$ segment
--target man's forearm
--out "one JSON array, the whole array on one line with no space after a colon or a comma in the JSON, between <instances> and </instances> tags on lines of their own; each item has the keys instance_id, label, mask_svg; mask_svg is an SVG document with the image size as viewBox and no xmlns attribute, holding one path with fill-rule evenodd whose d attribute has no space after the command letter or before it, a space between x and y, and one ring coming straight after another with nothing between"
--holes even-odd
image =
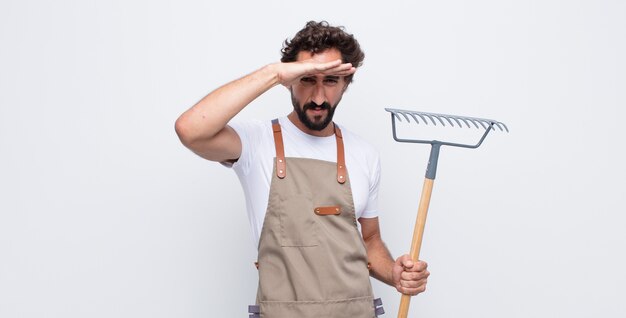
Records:
<instances>
[{"instance_id":1,"label":"man's forearm","mask_svg":"<svg viewBox=\"0 0 626 318\"><path fill-rule=\"evenodd\" d=\"M370 271L370 275L375 278L391 286L394 286L392 274L393 266L395 262L386 246L379 235L377 233L376 235L369 237L365 240L365 244L369 261L371 266Z\"/></svg>"},{"instance_id":2,"label":"man's forearm","mask_svg":"<svg viewBox=\"0 0 626 318\"><path fill-rule=\"evenodd\" d=\"M190 143L198 139L208 139L214 136L223 129L230 120L251 102L271 88L278 84L278 76L276 71L274 65L269 65L241 78L226 84L213 91L203 98L192 107L180 116L176 124L177 131L184 143Z\"/></svg>"}]
</instances>

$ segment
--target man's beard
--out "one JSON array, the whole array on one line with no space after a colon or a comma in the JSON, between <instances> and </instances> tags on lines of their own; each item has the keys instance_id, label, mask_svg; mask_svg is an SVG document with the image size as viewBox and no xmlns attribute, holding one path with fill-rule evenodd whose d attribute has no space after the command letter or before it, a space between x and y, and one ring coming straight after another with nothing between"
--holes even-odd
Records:
<instances>
[{"instance_id":1,"label":"man's beard","mask_svg":"<svg viewBox=\"0 0 626 318\"><path fill-rule=\"evenodd\" d=\"M314 102L310 102L302 106L302 109L299 105L299 101L292 95L292 102L294 109L297 114L300 121L308 128L315 131L320 131L326 128L332 121L335 109L337 105L331 106L328 102L324 102L320 105L315 104ZM307 116L307 110L317 108L318 106L322 110L326 110L326 116L320 115L315 115L312 119Z\"/></svg>"}]
</instances>

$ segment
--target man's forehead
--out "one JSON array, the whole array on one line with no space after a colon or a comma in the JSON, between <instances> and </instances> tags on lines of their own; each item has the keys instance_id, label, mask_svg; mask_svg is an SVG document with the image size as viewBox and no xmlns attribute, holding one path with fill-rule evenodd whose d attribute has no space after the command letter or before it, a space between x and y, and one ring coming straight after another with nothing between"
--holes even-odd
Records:
<instances>
[{"instance_id":1,"label":"man's forehead","mask_svg":"<svg viewBox=\"0 0 626 318\"><path fill-rule=\"evenodd\" d=\"M299 52L297 56L297 61L301 61L311 59L318 62L328 62L343 58L339 50L335 48L330 48L325 50L317 52L313 52L304 50Z\"/></svg>"}]
</instances>

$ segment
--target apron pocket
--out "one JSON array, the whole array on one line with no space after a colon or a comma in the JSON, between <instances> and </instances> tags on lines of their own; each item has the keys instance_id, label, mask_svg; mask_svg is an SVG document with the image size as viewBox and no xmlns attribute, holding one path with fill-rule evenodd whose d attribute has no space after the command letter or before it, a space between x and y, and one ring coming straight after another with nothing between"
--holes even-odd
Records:
<instances>
[{"instance_id":1,"label":"apron pocket","mask_svg":"<svg viewBox=\"0 0 626 318\"><path fill-rule=\"evenodd\" d=\"M318 227L313 209L314 209L312 200L309 196L303 195L298 195L280 196L280 200L278 207L278 213L280 221L280 234L281 246L286 247L310 247L318 245Z\"/></svg>"}]
</instances>

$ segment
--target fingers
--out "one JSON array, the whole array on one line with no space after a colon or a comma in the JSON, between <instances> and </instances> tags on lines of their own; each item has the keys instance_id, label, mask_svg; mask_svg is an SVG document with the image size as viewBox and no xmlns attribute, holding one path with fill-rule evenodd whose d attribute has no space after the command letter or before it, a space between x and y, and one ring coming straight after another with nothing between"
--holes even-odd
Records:
<instances>
[{"instance_id":1,"label":"fingers","mask_svg":"<svg viewBox=\"0 0 626 318\"><path fill-rule=\"evenodd\" d=\"M312 76L317 74L338 76L343 77L356 73L356 68L349 63L344 63L339 59L330 62L322 63L310 59L305 61L285 63L277 63L271 66L276 69L279 83L285 86L289 86L299 79L305 76Z\"/></svg>"},{"instance_id":2,"label":"fingers","mask_svg":"<svg viewBox=\"0 0 626 318\"><path fill-rule=\"evenodd\" d=\"M407 255L403 255L396 260L396 270L399 275L396 281L396 287L399 292L408 295L416 295L425 291L428 277L429 277L430 273L427 269L428 266L426 262L420 261L415 262Z\"/></svg>"},{"instance_id":3,"label":"fingers","mask_svg":"<svg viewBox=\"0 0 626 318\"><path fill-rule=\"evenodd\" d=\"M349 75L354 74L356 70L351 63L342 63L340 59L334 61L326 63L320 63L322 64L312 62L314 67L313 72L328 75L345 76Z\"/></svg>"},{"instance_id":4,"label":"fingers","mask_svg":"<svg viewBox=\"0 0 626 318\"><path fill-rule=\"evenodd\" d=\"M329 62L323 63L315 62L314 60L310 59L303 62L310 63L313 67L312 71L320 72L324 72L335 68L342 67L342 61L339 59Z\"/></svg>"},{"instance_id":5,"label":"fingers","mask_svg":"<svg viewBox=\"0 0 626 318\"><path fill-rule=\"evenodd\" d=\"M345 70L339 71L334 71L330 73L326 72L323 74L327 75L346 76L353 74L356 72L356 68L352 67L350 63L346 63L349 65L349 68Z\"/></svg>"},{"instance_id":6,"label":"fingers","mask_svg":"<svg viewBox=\"0 0 626 318\"><path fill-rule=\"evenodd\" d=\"M409 272L405 271L401 273L401 278L398 285L396 287L398 291L404 294L413 296L423 292L426 291L427 279L430 274L428 271L425 270L420 272Z\"/></svg>"},{"instance_id":7,"label":"fingers","mask_svg":"<svg viewBox=\"0 0 626 318\"><path fill-rule=\"evenodd\" d=\"M396 263L402 266L405 270L413 268L414 264L413 260L411 258L408 254L404 254L406 255L403 255L397 259Z\"/></svg>"},{"instance_id":8,"label":"fingers","mask_svg":"<svg viewBox=\"0 0 626 318\"><path fill-rule=\"evenodd\" d=\"M427 281L425 280L421 281L401 281L400 285L395 288L401 293L407 295L413 296L423 292L427 289L426 288Z\"/></svg>"},{"instance_id":9,"label":"fingers","mask_svg":"<svg viewBox=\"0 0 626 318\"><path fill-rule=\"evenodd\" d=\"M426 271L428 266L428 264L427 263L423 261L419 261L415 263L414 264L411 260L411 266L405 266L405 270L408 271L415 272L419 272Z\"/></svg>"},{"instance_id":10,"label":"fingers","mask_svg":"<svg viewBox=\"0 0 626 318\"><path fill-rule=\"evenodd\" d=\"M405 254L406 255L403 255L397 259L396 263L402 266L405 270L410 271L423 271L427 269L428 265L426 262L420 260L420 261L415 262L411 259L409 255Z\"/></svg>"},{"instance_id":11,"label":"fingers","mask_svg":"<svg viewBox=\"0 0 626 318\"><path fill-rule=\"evenodd\" d=\"M427 271L411 272L407 271L403 271L401 274L401 282L402 280L411 281L416 281L426 279L431 274Z\"/></svg>"}]
</instances>

